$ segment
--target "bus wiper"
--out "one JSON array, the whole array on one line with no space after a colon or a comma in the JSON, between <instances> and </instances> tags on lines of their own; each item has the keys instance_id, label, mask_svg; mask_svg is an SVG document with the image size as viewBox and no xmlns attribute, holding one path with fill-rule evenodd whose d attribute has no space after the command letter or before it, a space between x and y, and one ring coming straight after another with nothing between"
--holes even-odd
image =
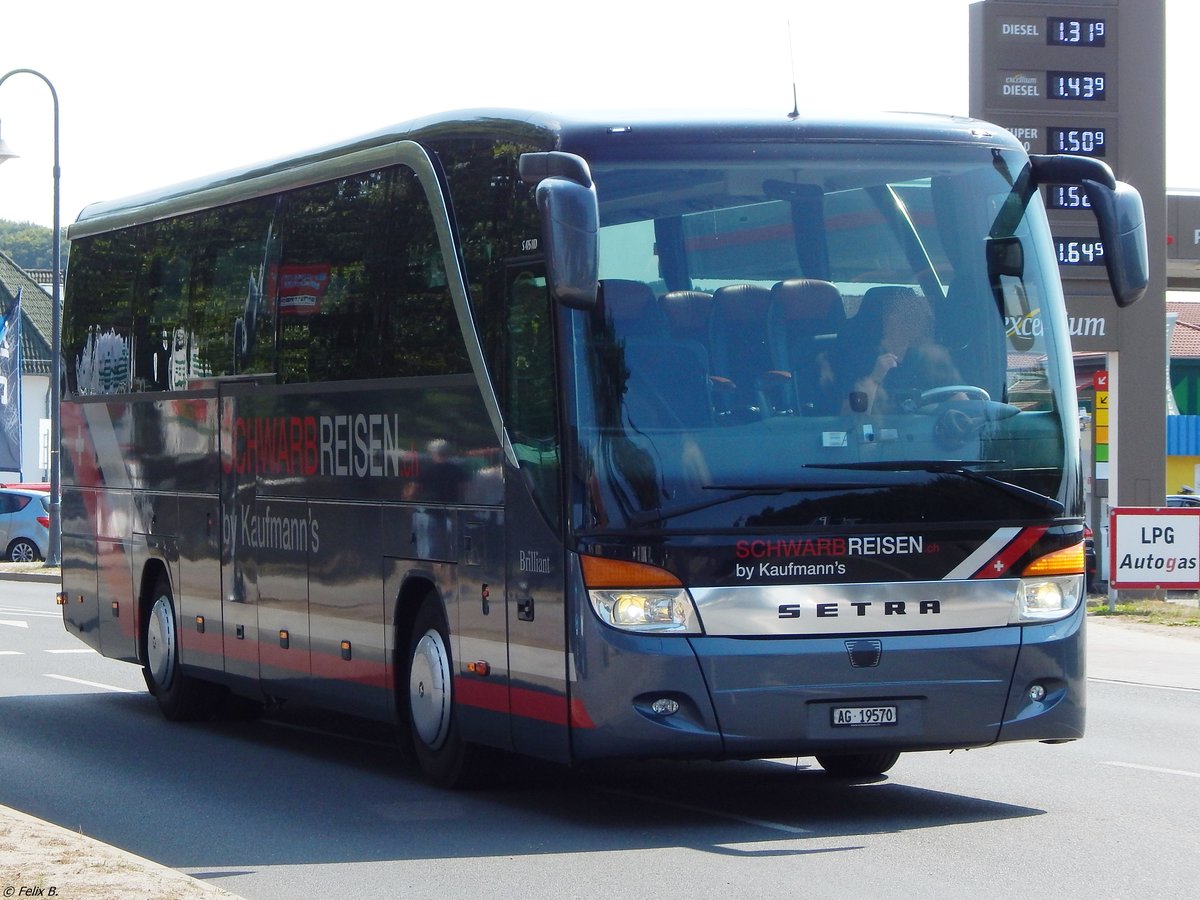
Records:
<instances>
[{"instance_id":1,"label":"bus wiper","mask_svg":"<svg viewBox=\"0 0 1200 900\"><path fill-rule=\"evenodd\" d=\"M990 486L1019 499L1035 504L1051 515L1058 516L1063 514L1065 507L1060 501L1035 491L1008 482L983 472L976 471L971 466L1004 464L1005 460L984 459L970 460L913 459L909 460L887 460L845 463L812 463L802 466L807 468L854 471L921 471L939 474L953 474Z\"/></svg>"},{"instance_id":2,"label":"bus wiper","mask_svg":"<svg viewBox=\"0 0 1200 900\"><path fill-rule=\"evenodd\" d=\"M711 484L702 486L702 490L720 490L732 492L726 495L669 509L629 515L630 524L640 527L659 523L678 516L699 511L753 496L768 496L800 491L829 490L850 490L873 489L878 486L861 482L839 482L821 481L815 482L776 484Z\"/></svg>"}]
</instances>

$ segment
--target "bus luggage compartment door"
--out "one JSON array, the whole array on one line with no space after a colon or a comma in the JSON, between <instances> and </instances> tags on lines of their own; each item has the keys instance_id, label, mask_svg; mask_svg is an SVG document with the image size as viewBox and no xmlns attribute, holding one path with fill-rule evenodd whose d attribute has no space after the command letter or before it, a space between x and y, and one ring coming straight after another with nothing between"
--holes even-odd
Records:
<instances>
[{"instance_id":1,"label":"bus luggage compartment door","mask_svg":"<svg viewBox=\"0 0 1200 900\"><path fill-rule=\"evenodd\" d=\"M101 651L95 561L80 550L83 542L72 536L67 536L62 542L61 556L70 564L69 572L64 576L62 586L65 597L63 617L66 630L97 651Z\"/></svg>"},{"instance_id":2,"label":"bus luggage compartment door","mask_svg":"<svg viewBox=\"0 0 1200 900\"><path fill-rule=\"evenodd\" d=\"M221 562L222 621L225 673L259 681L259 635L257 570L251 548L243 547L241 524L254 508L256 497L256 478L251 466L239 473L239 461L244 449L240 446L236 425L247 395L255 389L253 383L235 381L218 384L222 470L220 478L220 506L222 526Z\"/></svg>"}]
</instances>

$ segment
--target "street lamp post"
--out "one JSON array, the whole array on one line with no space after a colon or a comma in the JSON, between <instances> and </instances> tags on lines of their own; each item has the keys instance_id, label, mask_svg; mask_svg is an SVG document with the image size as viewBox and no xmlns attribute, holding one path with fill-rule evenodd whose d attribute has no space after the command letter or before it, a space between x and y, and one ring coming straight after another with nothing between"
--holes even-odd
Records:
<instances>
[{"instance_id":1,"label":"street lamp post","mask_svg":"<svg viewBox=\"0 0 1200 900\"><path fill-rule=\"evenodd\" d=\"M49 546L46 561L48 567L60 566L61 546L61 496L59 447L61 434L60 411L62 368L61 363L61 321L62 317L61 294L60 197L59 136L59 104L56 90L48 78L36 70L19 67L0 76L0 87L10 77L17 74L29 74L41 79L49 89L53 100L54 125L52 275L52 341L50 417L51 421L51 432L49 452L51 493L50 504ZM13 156L0 139L0 163Z\"/></svg>"}]
</instances>

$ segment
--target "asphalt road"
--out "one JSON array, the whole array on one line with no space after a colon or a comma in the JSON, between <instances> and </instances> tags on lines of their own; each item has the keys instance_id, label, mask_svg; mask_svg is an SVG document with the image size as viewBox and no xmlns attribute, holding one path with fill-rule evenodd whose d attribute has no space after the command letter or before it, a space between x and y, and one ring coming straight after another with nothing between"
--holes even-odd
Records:
<instances>
[{"instance_id":1,"label":"asphalt road","mask_svg":"<svg viewBox=\"0 0 1200 900\"><path fill-rule=\"evenodd\" d=\"M1200 665L1200 641L1145 642L1126 662L1091 667L1088 738L1064 746L1015 745L968 752L908 754L877 784L851 785L828 780L810 759L745 763L629 763L581 774L529 760L511 765L497 787L473 793L448 793L430 787L399 763L386 735L364 727L345 737L327 733L346 724L315 716L179 725L162 720L135 667L97 657L63 630L50 586L0 583L0 803L87 834L250 898L407 897L763 897L1160 896L1192 895L1200 868L1200 690L1136 667L1175 648L1171 666ZM1094 629L1097 646L1126 646L1105 627Z\"/></svg>"}]
</instances>

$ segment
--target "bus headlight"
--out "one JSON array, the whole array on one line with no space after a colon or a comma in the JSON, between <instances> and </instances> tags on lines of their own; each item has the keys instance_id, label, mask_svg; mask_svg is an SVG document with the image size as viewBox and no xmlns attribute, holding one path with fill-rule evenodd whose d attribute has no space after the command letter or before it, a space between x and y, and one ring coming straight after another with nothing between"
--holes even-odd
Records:
<instances>
[{"instance_id":1,"label":"bus headlight","mask_svg":"<svg viewBox=\"0 0 1200 900\"><path fill-rule=\"evenodd\" d=\"M703 629L699 616L690 595L677 576L665 569L647 564L598 556L580 555L580 563L584 582L594 611L605 624L624 630L644 633L703 634Z\"/></svg>"},{"instance_id":2,"label":"bus headlight","mask_svg":"<svg viewBox=\"0 0 1200 900\"><path fill-rule=\"evenodd\" d=\"M625 589L621 590L589 590L589 596L593 607L601 619L607 624L621 629L642 632L694 634L702 633L692 600L685 590L663 590Z\"/></svg>"},{"instance_id":3,"label":"bus headlight","mask_svg":"<svg viewBox=\"0 0 1200 900\"><path fill-rule=\"evenodd\" d=\"M1010 622L1014 624L1051 621L1064 618L1074 612L1083 598L1084 575L1061 575L1034 579L1022 578L1019 583L1017 595Z\"/></svg>"}]
</instances>

